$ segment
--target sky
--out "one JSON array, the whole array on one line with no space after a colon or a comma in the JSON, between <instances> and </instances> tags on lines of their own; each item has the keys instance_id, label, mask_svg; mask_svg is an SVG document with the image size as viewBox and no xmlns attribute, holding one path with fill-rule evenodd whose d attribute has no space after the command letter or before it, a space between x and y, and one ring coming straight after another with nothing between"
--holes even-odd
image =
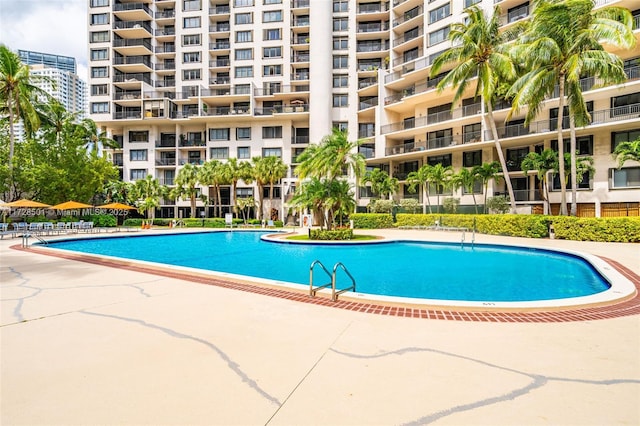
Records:
<instances>
[{"instance_id":1,"label":"sky","mask_svg":"<svg viewBox=\"0 0 640 426\"><path fill-rule=\"evenodd\" d=\"M88 0L0 0L0 43L14 51L21 50L27 50L73 57L77 60L77 74L87 82L88 47L87 10Z\"/></svg>"}]
</instances>

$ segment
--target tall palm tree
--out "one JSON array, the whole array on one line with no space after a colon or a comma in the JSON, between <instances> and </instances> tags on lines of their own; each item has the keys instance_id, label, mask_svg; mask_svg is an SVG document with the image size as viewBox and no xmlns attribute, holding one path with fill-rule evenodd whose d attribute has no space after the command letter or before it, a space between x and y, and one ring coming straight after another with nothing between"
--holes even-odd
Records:
<instances>
[{"instance_id":1,"label":"tall palm tree","mask_svg":"<svg viewBox=\"0 0 640 426\"><path fill-rule=\"evenodd\" d=\"M473 167L472 172L482 181L484 190L484 213L487 213L487 201L488 185L491 180L497 181L504 177L500 174L501 170L501 165L496 161L491 162L486 162L481 165Z\"/></svg>"},{"instance_id":2,"label":"tall palm tree","mask_svg":"<svg viewBox=\"0 0 640 426\"><path fill-rule=\"evenodd\" d=\"M29 67L21 62L19 56L4 45L0 45L0 106L8 116L9 124L9 168L12 169L15 143L15 124L22 118L26 130L36 131L40 125L40 118L34 106L36 96L48 97L48 93L33 84L42 78L31 75Z\"/></svg>"},{"instance_id":3,"label":"tall palm tree","mask_svg":"<svg viewBox=\"0 0 640 426\"><path fill-rule=\"evenodd\" d=\"M355 209L356 203L353 192L351 190L351 186L346 179L337 179L328 182L326 205L328 212L327 228L332 230L332 224L334 223L336 216L339 218L339 226L343 225L342 219L345 214L347 214Z\"/></svg>"},{"instance_id":4,"label":"tall palm tree","mask_svg":"<svg viewBox=\"0 0 640 426\"><path fill-rule=\"evenodd\" d=\"M174 183L176 185L171 191L172 198L177 199L185 196L189 198L190 202L190 218L195 218L196 210L196 202L198 191L198 187L201 177L201 167L188 163L179 170L175 178Z\"/></svg>"},{"instance_id":5,"label":"tall palm tree","mask_svg":"<svg viewBox=\"0 0 640 426\"><path fill-rule=\"evenodd\" d=\"M102 156L104 148L117 148L118 146L117 142L108 136L107 132L100 130L94 120L86 118L81 121L80 126L79 126L82 132L82 136L85 141L84 148L94 156Z\"/></svg>"},{"instance_id":6,"label":"tall palm tree","mask_svg":"<svg viewBox=\"0 0 640 426\"><path fill-rule=\"evenodd\" d=\"M160 199L168 192L166 186L159 184L158 180L151 175L147 175L145 178L135 181L133 189L134 197L137 201L136 204L140 213L145 214L152 224L155 217L155 210L160 204Z\"/></svg>"},{"instance_id":7,"label":"tall palm tree","mask_svg":"<svg viewBox=\"0 0 640 426\"><path fill-rule=\"evenodd\" d=\"M632 16L627 9L616 7L609 7L596 10L593 0L537 0L534 5L531 23L528 29L523 35L521 45L513 49L515 57L523 63L528 71L515 82L509 93L514 96L512 112L527 106L526 124L534 119L540 111L543 103L548 97L553 97L557 86L558 94L558 120L557 129L559 174L561 187L560 215L567 215L563 134L565 105L567 105L569 119L572 192L571 214L575 215L577 210L576 191L577 184L576 165L575 127L586 125L590 119L582 93L580 79L586 76L599 78L606 84L623 82L626 78L621 60L614 54L605 52L601 42L620 48L632 47L635 43L632 27Z\"/></svg>"},{"instance_id":8,"label":"tall palm tree","mask_svg":"<svg viewBox=\"0 0 640 426\"><path fill-rule=\"evenodd\" d=\"M208 186L212 186L213 188L216 200L213 204L215 207L215 217L221 217L221 186L228 183L227 175L224 169L224 165L220 161L213 159L204 163L199 172L199 180L202 185Z\"/></svg>"},{"instance_id":9,"label":"tall palm tree","mask_svg":"<svg viewBox=\"0 0 640 426\"><path fill-rule=\"evenodd\" d=\"M394 177L389 176L389 174L380 169L376 168L365 173L363 180L362 178L363 183L371 183L371 191L375 196L379 196L384 199L396 193L398 188L398 179Z\"/></svg>"},{"instance_id":10,"label":"tall palm tree","mask_svg":"<svg viewBox=\"0 0 640 426\"><path fill-rule=\"evenodd\" d=\"M432 66L431 75L436 76L446 64L455 64L454 68L450 70L437 86L440 92L449 86L456 86L453 102L454 106L463 97L470 82L475 80L476 84L475 93L476 97L480 96L486 112L483 123L488 120L500 164L505 174L505 180L512 212L515 213L516 209L512 185L508 175L506 164L499 137L493 113L493 103L498 85L501 81L514 79L516 75L516 69L506 50L510 38L500 31L500 8L496 6L490 19L486 17L484 11L476 5L465 10L469 17L465 23L452 23L449 38L453 46L437 57Z\"/></svg>"},{"instance_id":11,"label":"tall palm tree","mask_svg":"<svg viewBox=\"0 0 640 426\"><path fill-rule=\"evenodd\" d=\"M430 178L430 182L434 185L437 198L437 208L439 213L441 209L440 202L440 194L450 187L452 183L453 170L451 166L444 166L440 163L439 163L431 167Z\"/></svg>"},{"instance_id":12,"label":"tall palm tree","mask_svg":"<svg viewBox=\"0 0 640 426\"><path fill-rule=\"evenodd\" d=\"M325 226L329 227L329 223L326 211L326 203L329 197L328 187L330 182L325 178L312 177L307 180L303 181L296 191L290 202L295 207L313 212L315 222L320 220L321 228Z\"/></svg>"},{"instance_id":13,"label":"tall palm tree","mask_svg":"<svg viewBox=\"0 0 640 426\"><path fill-rule=\"evenodd\" d=\"M614 158L617 160L617 165L618 169L622 168L623 164L627 161L633 161L640 162L640 137L633 141L622 142L617 145L613 153Z\"/></svg>"},{"instance_id":14,"label":"tall palm tree","mask_svg":"<svg viewBox=\"0 0 640 426\"><path fill-rule=\"evenodd\" d=\"M288 166L278 157L272 156L266 157L256 157L253 159L254 165L254 178L258 186L259 194L260 215L262 219L265 217L263 209L264 201L264 189L266 185L269 185L270 213L273 208L273 188L275 184L287 175ZM266 218L271 219L271 212Z\"/></svg>"},{"instance_id":15,"label":"tall palm tree","mask_svg":"<svg viewBox=\"0 0 640 426\"><path fill-rule=\"evenodd\" d=\"M63 104L54 99L38 106L36 109L41 122L43 138L49 138L56 146L59 151L62 147L62 138L68 138L76 130L77 126L75 123L77 121L78 113L71 113L67 111Z\"/></svg>"},{"instance_id":16,"label":"tall palm tree","mask_svg":"<svg viewBox=\"0 0 640 426\"><path fill-rule=\"evenodd\" d=\"M326 136L318 145L312 145L304 151L298 158L300 163L296 170L296 172L301 179L308 177L327 177L330 181L342 175L345 171L354 175L356 179L356 185L363 175L365 168L365 159L363 155L357 152L359 141L352 142L348 140L348 132L333 127L331 135Z\"/></svg>"},{"instance_id":17,"label":"tall palm tree","mask_svg":"<svg viewBox=\"0 0 640 426\"><path fill-rule=\"evenodd\" d=\"M240 161L236 158L229 158L223 167L223 171L225 178L225 180L231 183L231 203L233 211L237 217L236 206L236 190L238 181L247 179L251 174L251 166L249 162L245 161Z\"/></svg>"},{"instance_id":18,"label":"tall palm tree","mask_svg":"<svg viewBox=\"0 0 640 426\"><path fill-rule=\"evenodd\" d=\"M426 214L426 206L429 205L429 213L433 213L430 202L429 189L429 184L431 181L431 174L432 166L428 164L425 164L416 171L410 172L407 176L407 181L409 192L415 192L417 186L422 186L422 200L423 214Z\"/></svg>"},{"instance_id":19,"label":"tall palm tree","mask_svg":"<svg viewBox=\"0 0 640 426\"><path fill-rule=\"evenodd\" d=\"M479 180L476 170L463 167L457 173L452 176L452 185L455 189L459 188L463 188L467 193L471 193L473 199L475 212L477 215L478 211L477 200L476 200L474 188L476 183Z\"/></svg>"},{"instance_id":20,"label":"tall palm tree","mask_svg":"<svg viewBox=\"0 0 640 426\"><path fill-rule=\"evenodd\" d=\"M527 175L532 171L536 173L538 180L538 189L540 196L545 204L545 208L546 214L550 214L551 210L550 207L548 185L548 178L549 172L554 172L558 170L558 158L556 152L551 149L544 149L541 153L529 152L522 162L521 167L522 171Z\"/></svg>"}]
</instances>

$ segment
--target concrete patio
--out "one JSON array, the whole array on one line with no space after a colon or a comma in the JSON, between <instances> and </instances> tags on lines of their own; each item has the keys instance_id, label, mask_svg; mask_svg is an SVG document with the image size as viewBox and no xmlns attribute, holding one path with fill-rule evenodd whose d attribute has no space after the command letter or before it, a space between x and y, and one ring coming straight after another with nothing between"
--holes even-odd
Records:
<instances>
[{"instance_id":1,"label":"concrete patio","mask_svg":"<svg viewBox=\"0 0 640 426\"><path fill-rule=\"evenodd\" d=\"M446 425L589 425L640 424L640 315L633 315L603 320L548 323L500 323L433 320L376 315L299 302L141 272L70 260L10 248L19 239L0 240L0 375L0 424L5 425L143 424L264 425ZM533 246L556 247L579 250L614 259L640 276L640 244L583 243L553 240L531 240L477 235L477 242L510 242ZM396 238L460 241L460 233L406 230L374 232Z\"/></svg>"}]
</instances>

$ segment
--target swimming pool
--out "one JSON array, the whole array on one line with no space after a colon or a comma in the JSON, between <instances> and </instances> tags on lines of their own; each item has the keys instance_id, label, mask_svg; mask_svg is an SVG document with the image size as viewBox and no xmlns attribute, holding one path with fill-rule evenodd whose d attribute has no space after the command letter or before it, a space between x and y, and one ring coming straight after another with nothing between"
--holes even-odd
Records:
<instances>
[{"instance_id":1,"label":"swimming pool","mask_svg":"<svg viewBox=\"0 0 640 426\"><path fill-rule=\"evenodd\" d=\"M464 301L484 305L499 303L524 303L565 300L588 297L605 293L611 289L611 285L592 264L576 254L539 249L492 245L471 245L399 241L393 241L374 244L300 244L267 242L260 239L264 232L248 232L227 231L180 234L97 238L51 242L48 247L59 249L194 268L303 286L309 284L309 266L315 259L319 260L330 270L336 262L343 262L357 282L357 295L376 295L387 298L407 298L412 301L435 301L446 304ZM320 274L317 282L328 279Z\"/></svg>"}]
</instances>

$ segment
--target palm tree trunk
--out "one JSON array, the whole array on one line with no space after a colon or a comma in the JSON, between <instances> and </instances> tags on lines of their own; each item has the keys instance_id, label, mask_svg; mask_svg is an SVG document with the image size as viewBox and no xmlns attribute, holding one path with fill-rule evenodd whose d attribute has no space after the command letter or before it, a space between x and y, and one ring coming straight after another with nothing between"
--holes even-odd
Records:
<instances>
[{"instance_id":1,"label":"palm tree trunk","mask_svg":"<svg viewBox=\"0 0 640 426\"><path fill-rule=\"evenodd\" d=\"M196 204L196 200L194 195L192 194L190 197L190 201L191 217L192 219L195 218Z\"/></svg>"},{"instance_id":2,"label":"palm tree trunk","mask_svg":"<svg viewBox=\"0 0 640 426\"><path fill-rule=\"evenodd\" d=\"M432 214L432 207L430 203L429 183L430 182L425 182L424 185L425 192L425 196L429 209L429 213Z\"/></svg>"},{"instance_id":3,"label":"palm tree trunk","mask_svg":"<svg viewBox=\"0 0 640 426\"><path fill-rule=\"evenodd\" d=\"M515 215L516 211L515 198L506 163L499 138L493 114L492 106L490 101L488 102L483 97L487 110L487 114L489 119L489 123L493 137L495 146L503 173L503 177L506 185L510 203L511 213ZM485 211L486 209L486 190L485 192Z\"/></svg>"},{"instance_id":4,"label":"palm tree trunk","mask_svg":"<svg viewBox=\"0 0 640 426\"><path fill-rule=\"evenodd\" d=\"M564 155L563 130L565 84L564 86L565 81L564 74L560 74L559 83L558 117L557 130L558 152L558 163L560 184L561 188L560 215L567 215L566 196L566 183L565 178Z\"/></svg>"},{"instance_id":5,"label":"palm tree trunk","mask_svg":"<svg viewBox=\"0 0 640 426\"><path fill-rule=\"evenodd\" d=\"M572 197L571 198L571 203L570 216L577 216L577 185L578 187L577 178L576 153L576 141L575 120L573 114L569 114L570 128L570 168L571 190Z\"/></svg>"},{"instance_id":6,"label":"palm tree trunk","mask_svg":"<svg viewBox=\"0 0 640 426\"><path fill-rule=\"evenodd\" d=\"M218 207L217 213L217 217L221 217L221 190L220 185L216 185L217 203L217 209Z\"/></svg>"}]
</instances>

